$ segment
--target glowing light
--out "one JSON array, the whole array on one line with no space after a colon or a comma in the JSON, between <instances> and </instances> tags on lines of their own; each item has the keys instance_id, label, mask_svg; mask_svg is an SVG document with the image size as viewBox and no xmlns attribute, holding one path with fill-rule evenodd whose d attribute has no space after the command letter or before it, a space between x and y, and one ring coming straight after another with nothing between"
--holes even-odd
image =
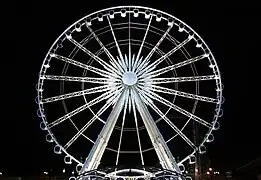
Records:
<instances>
[{"instance_id":1,"label":"glowing light","mask_svg":"<svg viewBox=\"0 0 261 180\"><path fill-rule=\"evenodd\" d=\"M63 169L62 172L65 173L65 169Z\"/></svg>"},{"instance_id":2,"label":"glowing light","mask_svg":"<svg viewBox=\"0 0 261 180\"><path fill-rule=\"evenodd\" d=\"M212 171L212 168L209 168L209 171Z\"/></svg>"},{"instance_id":3,"label":"glowing light","mask_svg":"<svg viewBox=\"0 0 261 180\"><path fill-rule=\"evenodd\" d=\"M47 175L49 173L47 172L42 172Z\"/></svg>"},{"instance_id":4,"label":"glowing light","mask_svg":"<svg viewBox=\"0 0 261 180\"><path fill-rule=\"evenodd\" d=\"M188 171L185 171L185 173L188 173Z\"/></svg>"},{"instance_id":5,"label":"glowing light","mask_svg":"<svg viewBox=\"0 0 261 180\"><path fill-rule=\"evenodd\" d=\"M207 172L208 176L210 173L211 172Z\"/></svg>"},{"instance_id":6,"label":"glowing light","mask_svg":"<svg viewBox=\"0 0 261 180\"><path fill-rule=\"evenodd\" d=\"M0 172L0 176L1 175L4 173Z\"/></svg>"},{"instance_id":7,"label":"glowing light","mask_svg":"<svg viewBox=\"0 0 261 180\"><path fill-rule=\"evenodd\" d=\"M74 171L72 171L72 174L74 174Z\"/></svg>"},{"instance_id":8,"label":"glowing light","mask_svg":"<svg viewBox=\"0 0 261 180\"><path fill-rule=\"evenodd\" d=\"M123 80L123 83L130 86L136 84L137 80L137 75L133 72L125 72L123 75L122 82Z\"/></svg>"},{"instance_id":9,"label":"glowing light","mask_svg":"<svg viewBox=\"0 0 261 180\"><path fill-rule=\"evenodd\" d=\"M195 171L196 172L200 171L196 168Z\"/></svg>"}]
</instances>

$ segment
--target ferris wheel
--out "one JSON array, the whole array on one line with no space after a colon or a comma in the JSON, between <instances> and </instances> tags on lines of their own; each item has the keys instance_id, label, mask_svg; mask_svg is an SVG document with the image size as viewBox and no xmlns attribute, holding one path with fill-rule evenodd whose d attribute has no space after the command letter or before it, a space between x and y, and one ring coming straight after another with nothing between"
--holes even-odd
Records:
<instances>
[{"instance_id":1,"label":"ferris wheel","mask_svg":"<svg viewBox=\"0 0 261 180\"><path fill-rule=\"evenodd\" d=\"M101 10L86 16L74 23L62 33L52 45L43 62L39 75L37 87L38 96L36 100L39 106L38 114L42 120L40 127L48 132L46 138L47 142L54 142L54 152L58 154L65 154L64 160L66 164L75 164L80 179L95 177L99 179L110 178L120 178L124 179L130 176L125 174L131 172L135 174L130 177L134 179L143 178L162 178L161 173L163 172L174 179L191 179L185 173L185 166L196 162L196 153L202 154L206 152L206 143L215 140L212 131L220 128L217 120L222 114L221 104L223 104L221 76L215 59L207 45L195 31L182 21L171 15L155 9L138 6L121 6ZM152 169L158 164L160 168Z\"/></svg>"}]
</instances>

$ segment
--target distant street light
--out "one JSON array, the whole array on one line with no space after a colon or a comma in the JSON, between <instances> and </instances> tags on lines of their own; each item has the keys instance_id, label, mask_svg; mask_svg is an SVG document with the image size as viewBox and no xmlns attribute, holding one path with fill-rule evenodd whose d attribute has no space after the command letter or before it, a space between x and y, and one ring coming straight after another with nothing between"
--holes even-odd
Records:
<instances>
[{"instance_id":1,"label":"distant street light","mask_svg":"<svg viewBox=\"0 0 261 180\"><path fill-rule=\"evenodd\" d=\"M210 172L207 172L208 175L210 175Z\"/></svg>"},{"instance_id":2,"label":"distant street light","mask_svg":"<svg viewBox=\"0 0 261 180\"><path fill-rule=\"evenodd\" d=\"M1 175L4 173L0 172L0 176Z\"/></svg>"},{"instance_id":3,"label":"distant street light","mask_svg":"<svg viewBox=\"0 0 261 180\"><path fill-rule=\"evenodd\" d=\"M212 168L209 168L209 171L212 171Z\"/></svg>"},{"instance_id":4,"label":"distant street light","mask_svg":"<svg viewBox=\"0 0 261 180\"><path fill-rule=\"evenodd\" d=\"M62 172L65 173L65 169L63 169Z\"/></svg>"},{"instance_id":5,"label":"distant street light","mask_svg":"<svg viewBox=\"0 0 261 180\"><path fill-rule=\"evenodd\" d=\"M74 174L74 171L72 171L72 174Z\"/></svg>"},{"instance_id":6,"label":"distant street light","mask_svg":"<svg viewBox=\"0 0 261 180\"><path fill-rule=\"evenodd\" d=\"M47 175L48 173L49 172L45 172L43 173Z\"/></svg>"}]
</instances>

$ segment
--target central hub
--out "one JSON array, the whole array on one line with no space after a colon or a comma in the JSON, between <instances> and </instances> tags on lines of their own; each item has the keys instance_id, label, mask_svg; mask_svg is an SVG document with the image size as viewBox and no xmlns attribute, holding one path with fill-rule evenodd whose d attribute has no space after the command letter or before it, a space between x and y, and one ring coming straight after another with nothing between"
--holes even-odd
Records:
<instances>
[{"instance_id":1,"label":"central hub","mask_svg":"<svg viewBox=\"0 0 261 180\"><path fill-rule=\"evenodd\" d=\"M125 85L131 86L137 83L137 79L138 79L136 74L133 72L125 72L123 75L122 80Z\"/></svg>"}]
</instances>

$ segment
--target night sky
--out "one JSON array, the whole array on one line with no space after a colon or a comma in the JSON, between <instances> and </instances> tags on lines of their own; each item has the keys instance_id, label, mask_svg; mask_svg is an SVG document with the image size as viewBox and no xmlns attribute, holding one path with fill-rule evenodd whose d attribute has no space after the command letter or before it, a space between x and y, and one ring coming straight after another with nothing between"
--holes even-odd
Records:
<instances>
[{"instance_id":1,"label":"night sky","mask_svg":"<svg viewBox=\"0 0 261 180\"><path fill-rule=\"evenodd\" d=\"M141 1L113 1L109 3L82 3L85 1L73 1L66 3L62 1L36 1L34 2L20 3L16 5L15 30L15 54L11 54L8 59L2 60L6 82L1 84L6 92L2 97L3 114L1 116L1 125L0 166L0 172L12 174L35 174L50 169L61 169L65 166L61 157L53 153L53 147L45 141L45 133L40 130L39 126L40 120L36 114L37 107L35 103L36 92L35 86L40 68L45 55L54 41L67 27L80 18L94 11L116 5L142 5L162 10L171 14L182 20L192 27L205 41L213 52L221 71L225 89L224 90L225 102L223 106L224 116L220 119L221 129L215 133L215 142L208 147L208 154L213 166L221 171L234 170L253 159L261 156L260 123L260 75L259 65L260 61L260 44L257 39L260 35L254 24L261 20L257 9L222 4L178 4L174 1L153 3L141 3Z\"/></svg>"}]
</instances>

